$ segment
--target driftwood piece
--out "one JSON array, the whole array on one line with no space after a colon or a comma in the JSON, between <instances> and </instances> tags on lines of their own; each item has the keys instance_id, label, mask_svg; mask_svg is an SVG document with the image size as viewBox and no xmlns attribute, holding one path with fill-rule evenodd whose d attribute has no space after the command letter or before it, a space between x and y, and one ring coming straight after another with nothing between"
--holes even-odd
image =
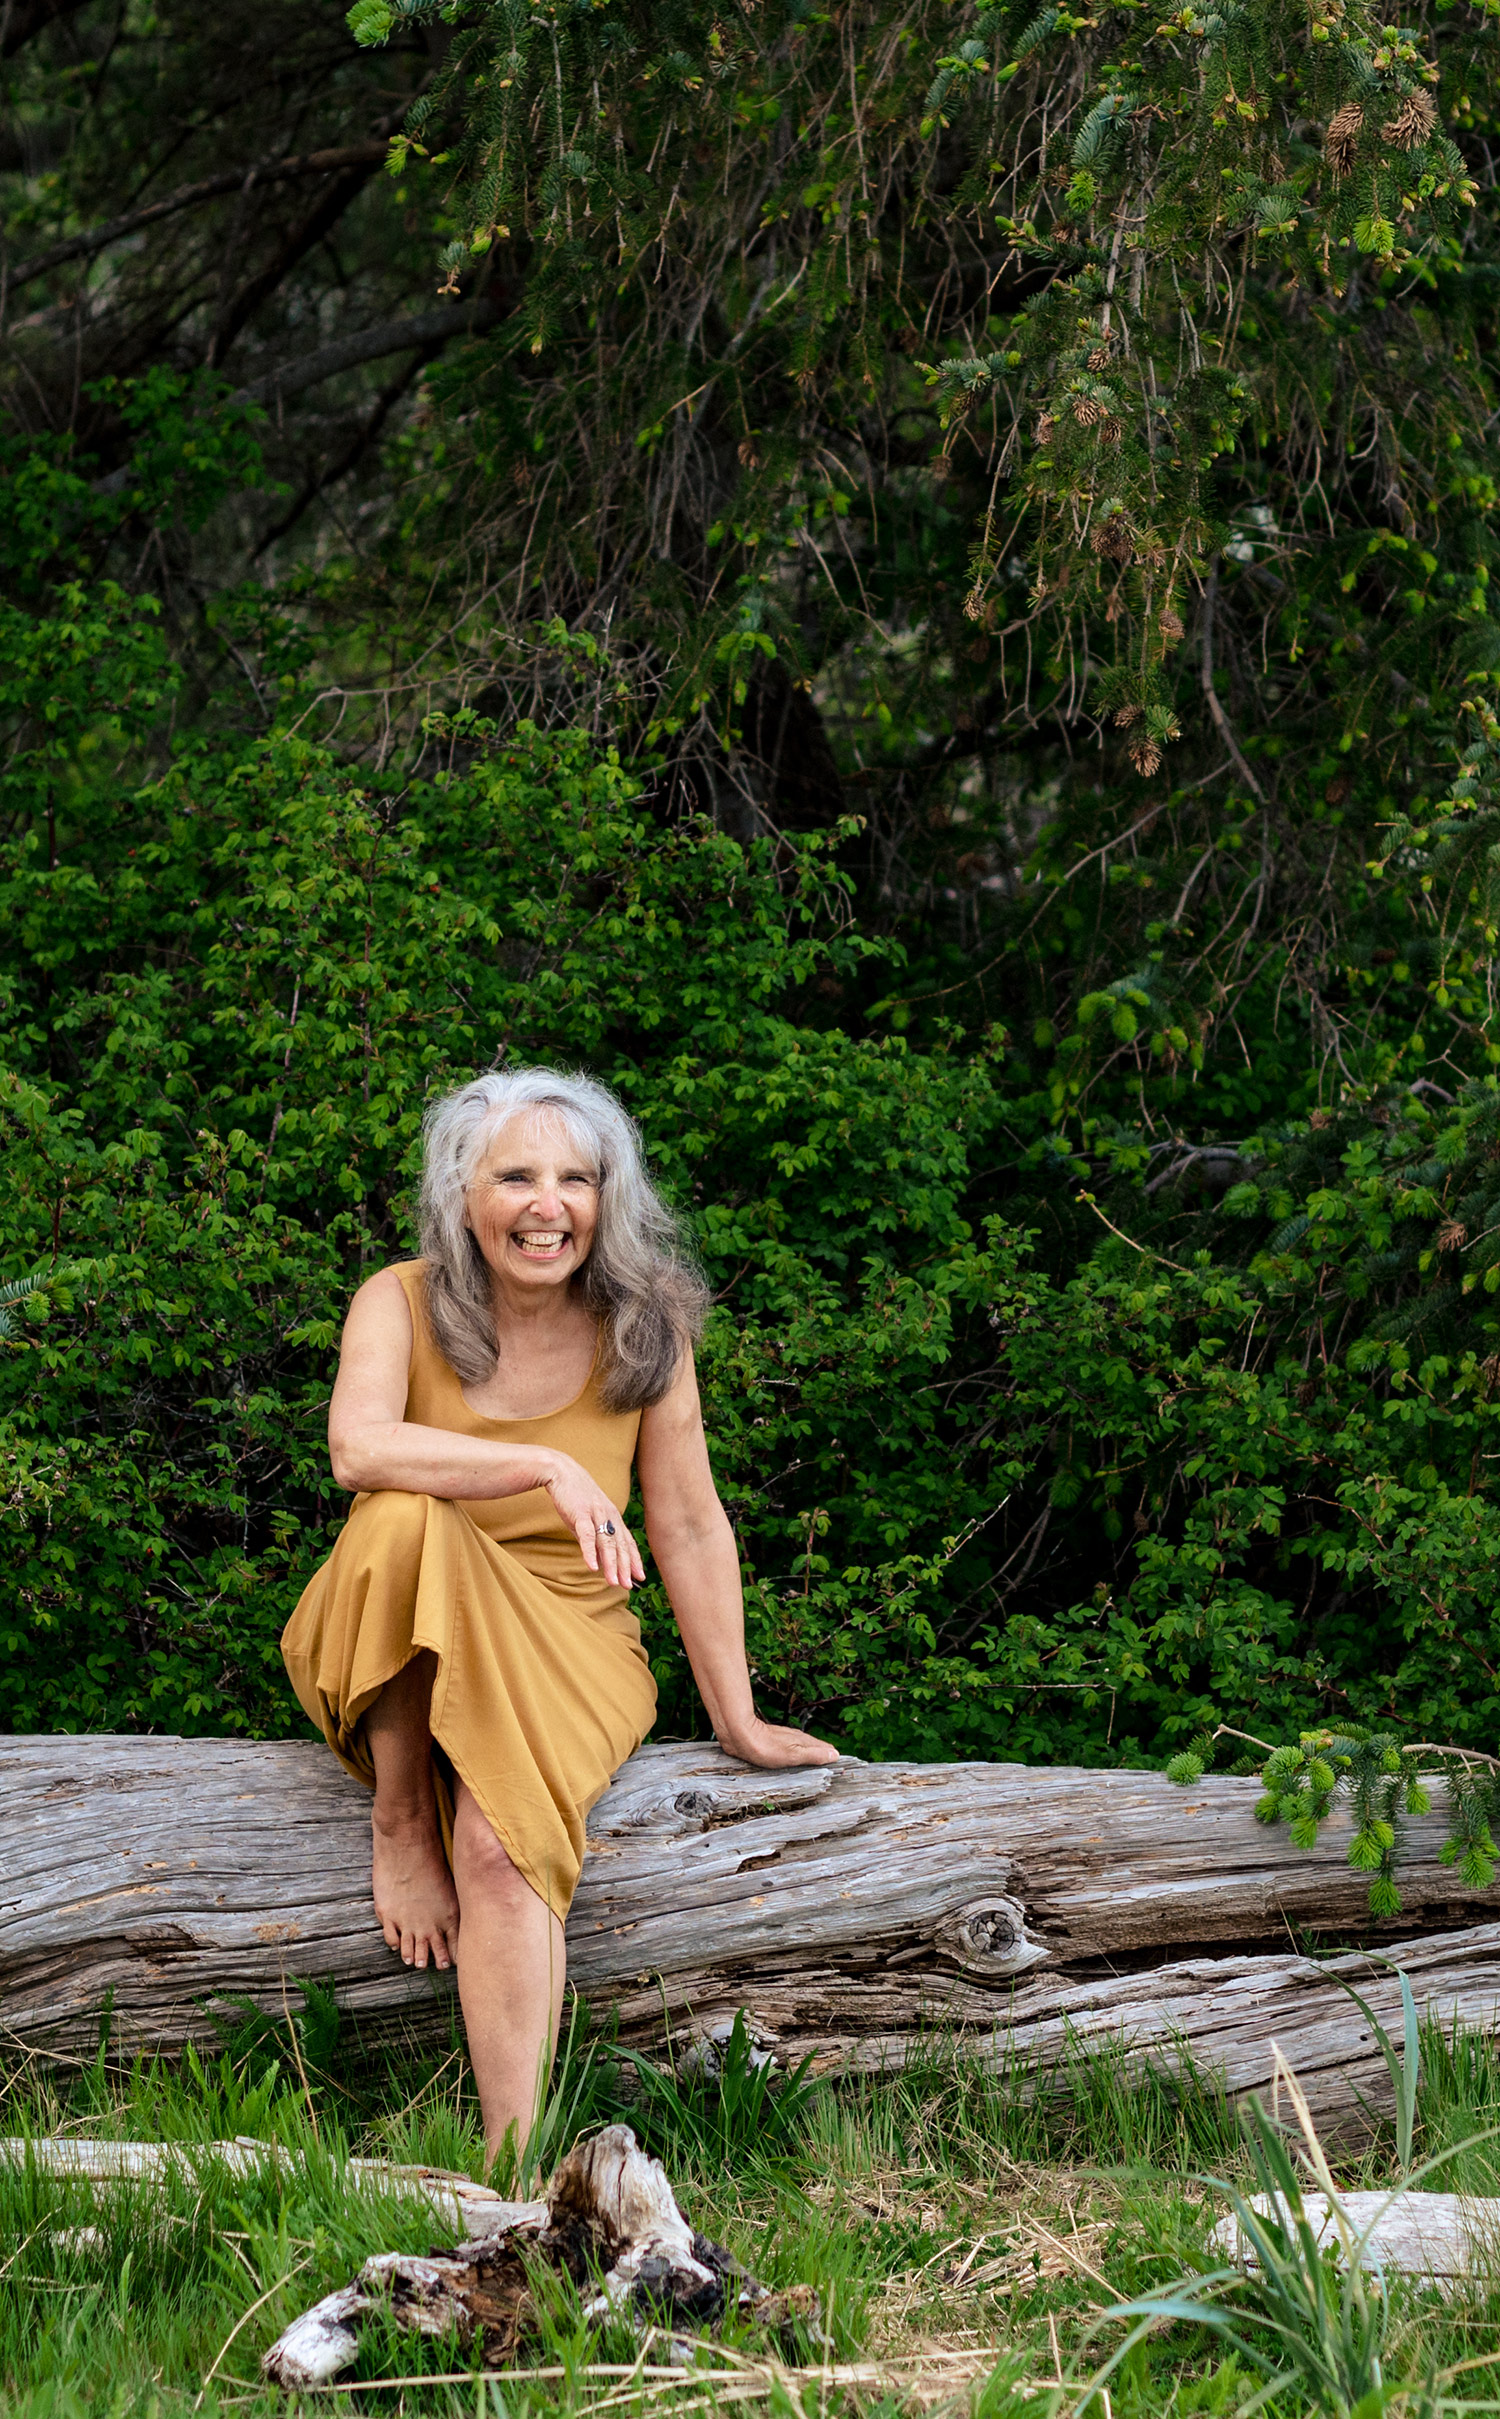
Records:
<instances>
[{"instance_id":1,"label":"driftwood piece","mask_svg":"<svg viewBox=\"0 0 1500 2419\"><path fill-rule=\"evenodd\" d=\"M248 2137L219 2142L162 2143L69 2137L0 2137L0 2161L16 2166L30 2166L51 2176L96 2182L160 2183L176 2172L197 2176L207 2167L238 2176L252 2175L270 2164L286 2169L296 2165L295 2154L281 2145ZM349 2158L340 2169L355 2189L403 2192L428 2201L436 2219L475 2238L500 2233L546 2216L543 2202L515 2202L464 2175L420 2165L404 2165L376 2159Z\"/></svg>"},{"instance_id":2,"label":"driftwood piece","mask_svg":"<svg viewBox=\"0 0 1500 2419\"><path fill-rule=\"evenodd\" d=\"M293 2321L262 2358L263 2372L290 2391L325 2385L354 2363L361 2327L384 2305L399 2325L428 2336L453 2332L466 2349L476 2340L488 2365L512 2359L532 2316L531 2269L543 2261L591 2290L583 2315L597 2321L618 2314L654 2328L710 2327L729 2311L781 2330L795 2317L811 2320L810 2299L773 2295L720 2248L694 2232L679 2208L661 2163L640 2149L629 2127L613 2126L571 2150L553 2174L544 2204L501 2234L423 2256L391 2253L368 2259L354 2283L338 2289Z\"/></svg>"},{"instance_id":3,"label":"driftwood piece","mask_svg":"<svg viewBox=\"0 0 1500 2419\"><path fill-rule=\"evenodd\" d=\"M1379 2276L1400 2274L1428 2280L1440 2291L1451 2294L1473 2279L1492 2279L1500 2262L1500 2201L1451 2193L1402 2190L1397 2192L1343 2191L1335 2203L1322 2193L1303 2193L1302 2210L1320 2247L1333 2249L1342 2268L1354 2261ZM1253 2244L1233 2214L1220 2221L1210 2237L1211 2248L1251 2270L1258 2266ZM1253 2195L1249 2204L1261 2217L1275 2217L1289 2234L1292 2214L1281 2195Z\"/></svg>"},{"instance_id":4,"label":"driftwood piece","mask_svg":"<svg viewBox=\"0 0 1500 2419\"><path fill-rule=\"evenodd\" d=\"M1356 2011L1294 1947L1299 1927L1370 1938L1417 1932L1399 1951L1429 2012L1489 2024L1500 1992L1500 1931L1451 1932L1486 1904L1441 1862L1442 1807L1407 1826L1403 1927L1371 1925L1364 1878L1347 1867L1348 1821L1335 1813L1311 1854L1253 1820L1257 1782L1222 1778L1178 1790L1158 1775L999 1765L842 1764L773 1774L750 1769L703 1745L654 1745L639 1751L590 1818L590 1850L569 1923L570 1977L595 2008L613 2007L626 2042L707 2039L744 2006L758 2040L786 2061L810 2052L820 2068L891 2066L938 2023L961 2026L980 2055L1059 2061L1072 2038L1121 2033L1145 2052L1182 2043L1239 2089L1270 2080L1269 2040L1279 2037L1320 2114L1348 2114L1384 2090L1383 2069ZM43 1736L0 1743L0 2041L54 2055L91 2052L107 1999L122 2050L214 2039L212 2011L243 1995L274 2013L297 2004L297 1979L330 1981L363 2030L449 2022L444 1984L401 1967L381 1940L369 1907L369 1800L317 1743Z\"/></svg>"}]
</instances>

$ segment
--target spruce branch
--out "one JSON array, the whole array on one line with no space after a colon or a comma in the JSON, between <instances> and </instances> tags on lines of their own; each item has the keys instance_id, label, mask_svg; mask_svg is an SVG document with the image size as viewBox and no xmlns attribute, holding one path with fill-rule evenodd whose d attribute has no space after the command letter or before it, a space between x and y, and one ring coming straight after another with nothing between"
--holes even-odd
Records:
<instances>
[{"instance_id":1,"label":"spruce branch","mask_svg":"<svg viewBox=\"0 0 1500 2419\"><path fill-rule=\"evenodd\" d=\"M1367 1733L1353 1726L1303 1732L1296 1743L1271 1750L1259 1776L1264 1791L1255 1809L1256 1819L1269 1824L1285 1822L1295 1845L1311 1851L1336 1801L1348 1800L1353 1831L1347 1858L1352 1868L1370 1875L1369 1909L1378 1919L1399 1915L1402 1903L1396 1877L1401 1857L1403 1820L1429 1811L1428 1779L1440 1779L1447 1792L1449 1835L1441 1851L1441 1862L1458 1867L1465 1888L1480 1890L1493 1886L1500 1858L1493 1831L1500 1820L1500 1759L1473 1749L1426 1741L1405 1743L1386 1733ZM1222 1723L1167 1762L1166 1777L1179 1786L1193 1786L1211 1769L1217 1740L1231 1737L1264 1748L1266 1743Z\"/></svg>"}]
</instances>

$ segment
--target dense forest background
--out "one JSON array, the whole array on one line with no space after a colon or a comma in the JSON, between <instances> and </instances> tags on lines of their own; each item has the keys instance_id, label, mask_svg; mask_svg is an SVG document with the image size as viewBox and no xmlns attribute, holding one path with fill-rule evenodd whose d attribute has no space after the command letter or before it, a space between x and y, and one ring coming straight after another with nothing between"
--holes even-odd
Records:
<instances>
[{"instance_id":1,"label":"dense forest background","mask_svg":"<svg viewBox=\"0 0 1500 2419\"><path fill-rule=\"evenodd\" d=\"M1270 1738L1334 1715L1492 1746L1500 1707L1500 1038L1494 1020L1497 878L1495 6L1426 0L1398 27L1359 0L976 5L974 0L356 0L3 1L3 525L0 529L0 1281L24 1282L0 1339L0 1728L295 1729L275 1637L342 1515L321 1438L341 1308L360 1273L409 1251L416 1134L430 1092L507 1056L589 1068L623 1091L714 1282L704 1376L718 1466L744 1550L761 1699L869 1754L1154 1757L1216 1715ZM698 1720L665 1608L647 1598L668 1731Z\"/></svg>"}]
</instances>

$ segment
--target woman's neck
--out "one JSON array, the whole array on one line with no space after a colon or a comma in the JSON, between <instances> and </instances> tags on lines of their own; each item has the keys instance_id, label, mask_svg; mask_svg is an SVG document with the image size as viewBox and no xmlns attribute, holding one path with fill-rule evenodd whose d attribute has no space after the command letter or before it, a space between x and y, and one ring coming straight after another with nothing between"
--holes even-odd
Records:
<instances>
[{"instance_id":1,"label":"woman's neck","mask_svg":"<svg viewBox=\"0 0 1500 2419\"><path fill-rule=\"evenodd\" d=\"M530 1287L508 1288L501 1277L492 1273L491 1290L497 1333L502 1338L508 1333L540 1345L594 1323L585 1305L570 1284L547 1290Z\"/></svg>"}]
</instances>

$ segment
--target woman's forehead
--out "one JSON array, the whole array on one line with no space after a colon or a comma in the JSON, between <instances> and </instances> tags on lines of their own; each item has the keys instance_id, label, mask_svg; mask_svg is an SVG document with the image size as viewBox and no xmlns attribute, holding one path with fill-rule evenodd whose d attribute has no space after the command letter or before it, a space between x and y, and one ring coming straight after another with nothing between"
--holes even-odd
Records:
<instances>
[{"instance_id":1,"label":"woman's forehead","mask_svg":"<svg viewBox=\"0 0 1500 2419\"><path fill-rule=\"evenodd\" d=\"M577 1159L592 1168L596 1154L560 1108L543 1105L529 1105L516 1110L490 1130L481 1147L480 1163L492 1165L500 1158L519 1160L550 1157Z\"/></svg>"}]
</instances>

